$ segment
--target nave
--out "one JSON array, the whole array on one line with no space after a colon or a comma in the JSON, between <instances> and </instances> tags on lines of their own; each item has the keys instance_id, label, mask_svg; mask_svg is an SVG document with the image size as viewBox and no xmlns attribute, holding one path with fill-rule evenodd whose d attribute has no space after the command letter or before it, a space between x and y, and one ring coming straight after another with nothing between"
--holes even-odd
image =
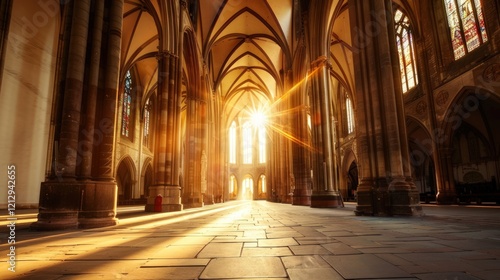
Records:
<instances>
[{"instance_id":1,"label":"nave","mask_svg":"<svg viewBox=\"0 0 500 280\"><path fill-rule=\"evenodd\" d=\"M16 256L17 262L15 275L6 269L0 270L0 279L283 279L389 279L497 279L500 275L500 226L497 206L447 206L431 204L424 206L425 215L408 217L366 217L353 215L354 203L346 203L345 208L330 209L301 207L284 204L248 200L237 201L174 212L151 214L136 210L132 206L118 208L119 225L95 229L80 230L76 229L52 232L31 231L26 227L17 229ZM1 244L0 251L8 252L7 244ZM4 254L0 260L4 265L7 259Z\"/></svg>"}]
</instances>

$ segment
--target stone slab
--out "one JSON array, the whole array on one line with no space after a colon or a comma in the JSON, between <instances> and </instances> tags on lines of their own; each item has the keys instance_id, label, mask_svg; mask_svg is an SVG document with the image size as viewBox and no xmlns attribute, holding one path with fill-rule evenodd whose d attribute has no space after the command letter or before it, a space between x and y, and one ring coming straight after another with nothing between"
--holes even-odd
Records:
<instances>
[{"instance_id":1,"label":"stone slab","mask_svg":"<svg viewBox=\"0 0 500 280\"><path fill-rule=\"evenodd\" d=\"M445 279L462 280L480 280L480 278L475 277L471 275L461 272L449 272L447 273L434 273L416 274L415 276L422 280L441 280Z\"/></svg>"},{"instance_id":2,"label":"stone slab","mask_svg":"<svg viewBox=\"0 0 500 280\"><path fill-rule=\"evenodd\" d=\"M331 255L332 253L323 247L319 245L299 245L297 246L289 246L290 250L295 254L293 255Z\"/></svg>"},{"instance_id":3,"label":"stone slab","mask_svg":"<svg viewBox=\"0 0 500 280\"><path fill-rule=\"evenodd\" d=\"M160 279L162 280L167 279L171 280L180 279L197 279L205 267L155 267L153 268L143 268L136 270L124 277L124 279Z\"/></svg>"},{"instance_id":4,"label":"stone slab","mask_svg":"<svg viewBox=\"0 0 500 280\"><path fill-rule=\"evenodd\" d=\"M289 246L298 245L298 243L292 238L277 238L273 239L259 239L258 242L258 246L261 247L274 247Z\"/></svg>"},{"instance_id":5,"label":"stone slab","mask_svg":"<svg viewBox=\"0 0 500 280\"><path fill-rule=\"evenodd\" d=\"M243 248L241 255L242 256L250 257L251 256L289 256L293 255L289 248L285 247L271 248L273 247L266 247L262 248Z\"/></svg>"},{"instance_id":6,"label":"stone slab","mask_svg":"<svg viewBox=\"0 0 500 280\"><path fill-rule=\"evenodd\" d=\"M195 258L193 259L159 259L151 260L147 261L144 265L141 266L141 268L154 267L184 267L205 266L209 263L210 259Z\"/></svg>"},{"instance_id":7,"label":"stone slab","mask_svg":"<svg viewBox=\"0 0 500 280\"><path fill-rule=\"evenodd\" d=\"M244 243L210 243L203 248L197 257L200 258L207 258L228 257L238 257L241 255L241 251Z\"/></svg>"},{"instance_id":8,"label":"stone slab","mask_svg":"<svg viewBox=\"0 0 500 280\"><path fill-rule=\"evenodd\" d=\"M319 280L344 280L344 278L340 275L332 268L308 268L306 269L288 269L287 271L290 280L312 280L310 279Z\"/></svg>"},{"instance_id":9,"label":"stone slab","mask_svg":"<svg viewBox=\"0 0 500 280\"><path fill-rule=\"evenodd\" d=\"M338 272L346 279L350 279L387 278L406 277L410 278L413 276L408 273L394 265L393 265L378 257L373 255L345 255L343 256L323 256L324 259Z\"/></svg>"},{"instance_id":10,"label":"stone slab","mask_svg":"<svg viewBox=\"0 0 500 280\"><path fill-rule=\"evenodd\" d=\"M315 255L316 256L295 256L283 257L281 258L283 263L287 269L291 269L291 268L295 269L304 268L331 268L331 267L324 259L319 256Z\"/></svg>"},{"instance_id":11,"label":"stone slab","mask_svg":"<svg viewBox=\"0 0 500 280\"><path fill-rule=\"evenodd\" d=\"M239 258L224 258L212 259L200 276L200 279L224 279L247 278L266 278L264 277L273 278L279 277L283 278L288 276L279 257L241 257Z\"/></svg>"}]
</instances>

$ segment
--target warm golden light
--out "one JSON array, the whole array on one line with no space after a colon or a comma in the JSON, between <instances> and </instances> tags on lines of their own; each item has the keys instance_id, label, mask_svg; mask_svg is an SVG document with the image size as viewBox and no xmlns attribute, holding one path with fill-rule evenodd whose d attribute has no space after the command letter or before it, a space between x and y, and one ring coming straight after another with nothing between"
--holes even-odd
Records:
<instances>
[{"instance_id":1,"label":"warm golden light","mask_svg":"<svg viewBox=\"0 0 500 280\"><path fill-rule=\"evenodd\" d=\"M263 127L265 126L267 122L267 118L266 114L260 111L256 111L252 113L250 117L250 120L253 126L257 128Z\"/></svg>"}]
</instances>

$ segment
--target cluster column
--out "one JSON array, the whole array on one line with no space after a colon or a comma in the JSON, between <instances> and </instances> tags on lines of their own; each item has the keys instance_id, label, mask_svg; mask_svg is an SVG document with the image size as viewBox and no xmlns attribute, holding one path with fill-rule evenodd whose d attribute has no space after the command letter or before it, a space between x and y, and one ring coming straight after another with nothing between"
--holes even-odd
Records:
<instances>
[{"instance_id":1,"label":"cluster column","mask_svg":"<svg viewBox=\"0 0 500 280\"><path fill-rule=\"evenodd\" d=\"M50 178L41 184L38 221L32 224L32 228L42 230L53 230L78 227L87 228L115 225L117 186L113 176L114 134L116 113L123 10L123 1L106 2L102 1L81 0L65 6L64 21L70 27L66 30L70 33L66 38L70 42L64 42L64 57L60 60L59 71L66 75L62 80L56 100L60 107L55 113L56 130L54 137L54 163L52 167L53 172ZM103 34L108 37L103 41ZM92 7L94 13L89 13ZM87 56L87 49L91 50ZM100 76L104 77L101 81Z\"/></svg>"},{"instance_id":2,"label":"cluster column","mask_svg":"<svg viewBox=\"0 0 500 280\"><path fill-rule=\"evenodd\" d=\"M350 0L349 5L353 42L355 73L356 129L356 138L358 150L360 181L358 188L358 204L355 212L360 215L411 215L420 210L418 193L410 176L410 166L400 80L396 78L399 74L392 9L392 0L375 0L371 1L357 0Z\"/></svg>"},{"instance_id":3,"label":"cluster column","mask_svg":"<svg viewBox=\"0 0 500 280\"><path fill-rule=\"evenodd\" d=\"M154 167L155 172L152 184L149 189L149 195L145 209L147 211L158 211L165 212L182 210L181 197L181 188L179 184L179 162L180 158L179 151L180 140L179 135L180 131L178 122L180 121L180 99L176 89L178 73L176 69L179 62L179 58L171 53L165 51L158 54L159 74L158 86L159 90L157 97L157 104L159 104L159 111L156 130L157 131L155 144ZM161 196L161 206L155 206L158 200L158 196Z\"/></svg>"}]
</instances>

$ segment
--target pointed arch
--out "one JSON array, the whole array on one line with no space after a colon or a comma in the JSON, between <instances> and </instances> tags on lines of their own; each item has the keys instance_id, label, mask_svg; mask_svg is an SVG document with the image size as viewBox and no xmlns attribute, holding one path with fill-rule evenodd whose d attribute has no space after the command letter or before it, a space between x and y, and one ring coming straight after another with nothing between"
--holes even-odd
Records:
<instances>
[{"instance_id":1,"label":"pointed arch","mask_svg":"<svg viewBox=\"0 0 500 280\"><path fill-rule=\"evenodd\" d=\"M115 177L117 182L118 188L118 204L128 204L134 197L134 191L136 186L137 178L136 179L137 170L133 161L131 157L127 155L119 161L118 168L116 168L116 173Z\"/></svg>"}]
</instances>

